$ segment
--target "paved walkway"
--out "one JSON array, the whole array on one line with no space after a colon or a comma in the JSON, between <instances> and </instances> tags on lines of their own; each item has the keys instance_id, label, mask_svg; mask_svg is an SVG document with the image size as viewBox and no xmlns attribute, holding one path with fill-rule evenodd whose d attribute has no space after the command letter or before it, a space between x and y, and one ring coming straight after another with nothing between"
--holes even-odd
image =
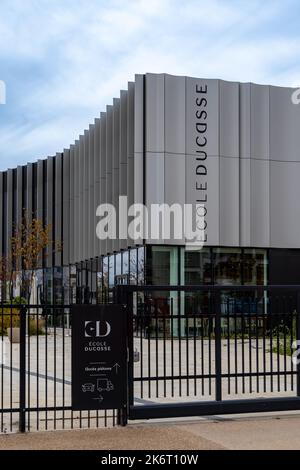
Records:
<instances>
[{"instance_id":1,"label":"paved walkway","mask_svg":"<svg viewBox=\"0 0 300 470\"><path fill-rule=\"evenodd\" d=\"M213 417L202 419L198 418L189 421L177 420L159 422L132 424L125 428L101 429L31 433L23 435L18 434L0 435L0 450L17 450L32 449L37 450L44 449L85 450L89 449L102 450L206 450L237 449L241 450L252 449L300 449L299 431L300 427L300 412L287 415L280 413L269 415L251 415L239 417Z\"/></svg>"}]
</instances>

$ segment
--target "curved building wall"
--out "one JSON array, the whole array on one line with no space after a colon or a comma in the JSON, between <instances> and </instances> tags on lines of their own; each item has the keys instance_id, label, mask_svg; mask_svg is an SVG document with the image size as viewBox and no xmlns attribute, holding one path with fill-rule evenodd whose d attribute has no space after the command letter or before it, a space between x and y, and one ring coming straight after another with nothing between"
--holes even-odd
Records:
<instances>
[{"instance_id":1,"label":"curved building wall","mask_svg":"<svg viewBox=\"0 0 300 470\"><path fill-rule=\"evenodd\" d=\"M0 250L2 254L7 253L14 226L21 222L24 211L30 216L38 217L46 224L51 224L53 240L63 241L63 251L52 255L50 250L44 261L47 267L73 264L101 256L128 247L127 241L100 241L96 236L96 209L99 204L108 202L117 206L119 192L126 196L129 187L129 202L133 204L134 170L133 160L134 154L134 84L129 82L129 90L121 91L120 98L113 100L113 105L107 107L88 129L67 149L55 156L0 173L0 218L1 222L0 239Z\"/></svg>"},{"instance_id":2,"label":"curved building wall","mask_svg":"<svg viewBox=\"0 0 300 470\"><path fill-rule=\"evenodd\" d=\"M145 112L146 128L145 159L146 173L144 190L147 204L156 203L203 203L206 209L207 237L206 246L260 247L271 248L300 248L300 105L292 104L293 89L280 87L166 75L147 74L145 81L146 92L146 108ZM138 141L136 150L142 151L142 140ZM178 244L177 240L164 240L165 243Z\"/></svg>"},{"instance_id":3,"label":"curved building wall","mask_svg":"<svg viewBox=\"0 0 300 470\"><path fill-rule=\"evenodd\" d=\"M46 159L0 173L0 252L6 253L14 224L20 222L24 209L53 226L53 238L63 241L63 252L47 257L47 267L73 264L125 249L136 244L163 244L184 245L186 240L165 239L157 241L148 236L145 240L97 240L96 235L96 207L102 203L112 203L118 209L118 195L127 195L129 206L134 202L146 203L149 208L152 203L204 203L206 210L206 246L216 246L279 248L300 248L300 106L292 104L291 97L293 90L288 88L159 74L138 75L120 95L68 149Z\"/></svg>"}]
</instances>

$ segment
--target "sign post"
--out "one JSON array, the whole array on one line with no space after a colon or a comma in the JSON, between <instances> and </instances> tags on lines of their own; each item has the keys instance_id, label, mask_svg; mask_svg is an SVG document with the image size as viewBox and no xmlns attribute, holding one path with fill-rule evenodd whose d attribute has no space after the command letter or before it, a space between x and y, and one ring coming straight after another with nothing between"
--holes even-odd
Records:
<instances>
[{"instance_id":1,"label":"sign post","mask_svg":"<svg viewBox=\"0 0 300 470\"><path fill-rule=\"evenodd\" d=\"M127 403L127 338L126 330L127 326L125 310L121 305L74 305L71 307L72 321L72 410L124 409Z\"/></svg>"}]
</instances>

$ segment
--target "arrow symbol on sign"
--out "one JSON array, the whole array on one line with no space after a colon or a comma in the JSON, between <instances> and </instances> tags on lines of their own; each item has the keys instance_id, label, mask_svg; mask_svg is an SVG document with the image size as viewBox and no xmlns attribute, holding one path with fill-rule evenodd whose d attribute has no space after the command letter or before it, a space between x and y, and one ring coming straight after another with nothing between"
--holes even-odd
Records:
<instances>
[{"instance_id":1,"label":"arrow symbol on sign","mask_svg":"<svg viewBox=\"0 0 300 470\"><path fill-rule=\"evenodd\" d=\"M117 375L118 374L118 370L120 367L121 366L117 363L113 366L113 370L114 368Z\"/></svg>"}]
</instances>

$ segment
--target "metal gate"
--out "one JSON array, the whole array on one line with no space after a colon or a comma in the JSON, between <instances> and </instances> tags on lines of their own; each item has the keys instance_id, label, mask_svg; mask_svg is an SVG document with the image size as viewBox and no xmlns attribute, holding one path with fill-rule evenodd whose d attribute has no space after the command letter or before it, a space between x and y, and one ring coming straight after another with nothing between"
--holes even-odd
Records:
<instances>
[{"instance_id":1,"label":"metal gate","mask_svg":"<svg viewBox=\"0 0 300 470\"><path fill-rule=\"evenodd\" d=\"M127 310L128 325L126 331L128 346L128 405L122 410L72 412L71 393L71 347L72 319L69 305L0 305L0 432L96 427L120 424L125 425L128 420L287 410L300 410L300 365L292 358L298 359L296 341L300 341L300 286L158 286L118 285L108 297L107 301L124 304Z\"/></svg>"},{"instance_id":2,"label":"metal gate","mask_svg":"<svg viewBox=\"0 0 300 470\"><path fill-rule=\"evenodd\" d=\"M299 286L131 286L117 286L117 302L125 304L128 310L129 361L128 416L129 420L157 418L288 410L300 409L300 367L292 360L296 341L300 339L300 307Z\"/></svg>"},{"instance_id":3,"label":"metal gate","mask_svg":"<svg viewBox=\"0 0 300 470\"><path fill-rule=\"evenodd\" d=\"M91 411L83 411L77 412L72 410L71 395L71 333L72 319L69 305L32 305L0 304L0 432L23 432L33 430L45 430L91 428L116 425L118 421L118 414L116 410Z\"/></svg>"}]
</instances>

